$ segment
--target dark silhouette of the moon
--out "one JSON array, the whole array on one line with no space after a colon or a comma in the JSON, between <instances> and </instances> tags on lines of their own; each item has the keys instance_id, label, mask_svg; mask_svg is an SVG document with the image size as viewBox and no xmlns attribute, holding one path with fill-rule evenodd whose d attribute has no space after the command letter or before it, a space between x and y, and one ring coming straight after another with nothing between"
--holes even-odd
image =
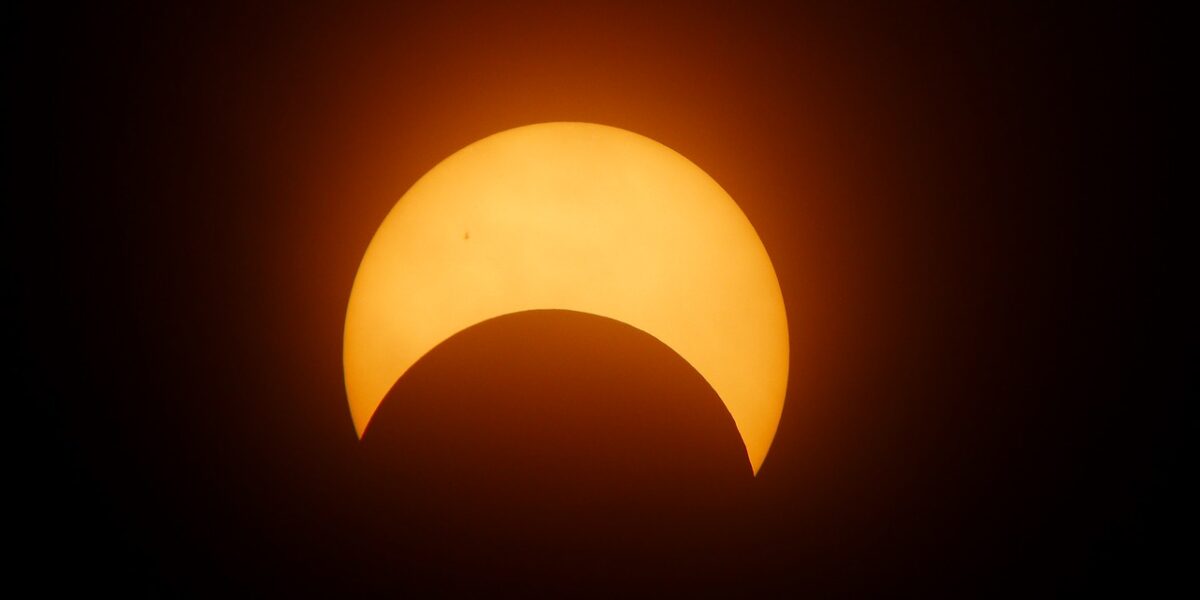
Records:
<instances>
[{"instance_id":1,"label":"dark silhouette of the moon","mask_svg":"<svg viewBox=\"0 0 1200 600\"><path fill-rule=\"evenodd\" d=\"M507 584L537 587L549 581L564 585L621 587L653 582L681 585L732 581L742 504L754 480L746 452L730 415L714 391L695 370L668 347L647 334L617 321L569 311L531 311L497 318L467 329L434 349L394 385L362 439L363 475L373 494L362 521L372 556L363 561L373 578L396 578L420 589Z\"/></svg>"}]
</instances>

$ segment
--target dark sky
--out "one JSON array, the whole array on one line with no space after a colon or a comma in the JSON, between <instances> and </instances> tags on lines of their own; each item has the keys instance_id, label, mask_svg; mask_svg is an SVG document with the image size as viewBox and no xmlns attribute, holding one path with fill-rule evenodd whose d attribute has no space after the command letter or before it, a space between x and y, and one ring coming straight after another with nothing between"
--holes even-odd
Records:
<instances>
[{"instance_id":1,"label":"dark sky","mask_svg":"<svg viewBox=\"0 0 1200 600\"><path fill-rule=\"evenodd\" d=\"M650 4L493 6L442 3L382 10L125 5L83 10L7 9L9 224L19 355L10 402L35 409L25 428L38 436L16 455L28 473L29 572L51 588L113 589L138 595L433 592L470 588L495 592L614 587L627 592L757 590L770 594L950 593L1043 595L1160 585L1179 564L1162 550L1172 528L1163 506L1180 439L1172 427L1155 342L1159 145L1163 119L1156 108L1156 42L1148 17L1129 8L995 8ZM341 327L357 263L386 211L420 175L461 146L512 126L555 120L593 121L646 134L692 159L729 191L755 225L776 267L787 305L793 356L787 403L774 446L756 480L747 477L728 415L697 373L661 344L617 322L560 312L532 313L488 322L448 341L395 387L363 443L354 436L341 379Z\"/></svg>"}]
</instances>

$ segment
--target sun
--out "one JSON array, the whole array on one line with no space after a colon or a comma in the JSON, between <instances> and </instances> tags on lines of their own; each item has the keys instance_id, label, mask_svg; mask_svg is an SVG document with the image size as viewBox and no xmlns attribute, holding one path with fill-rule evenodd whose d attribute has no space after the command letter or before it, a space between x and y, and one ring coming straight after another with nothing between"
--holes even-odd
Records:
<instances>
[{"instance_id":1,"label":"sun","mask_svg":"<svg viewBox=\"0 0 1200 600\"><path fill-rule=\"evenodd\" d=\"M574 310L620 320L657 338L691 364L723 400L740 432L753 470L757 473L773 441L785 399L789 360L789 341L784 303L774 268L754 228L730 196L698 166L661 143L625 130L596 124L557 122L525 126L494 134L455 152L418 180L384 219L362 259L349 299L344 338L344 370L351 414L360 437L391 386L423 355L464 328L498 316L536 309Z\"/></svg>"}]
</instances>

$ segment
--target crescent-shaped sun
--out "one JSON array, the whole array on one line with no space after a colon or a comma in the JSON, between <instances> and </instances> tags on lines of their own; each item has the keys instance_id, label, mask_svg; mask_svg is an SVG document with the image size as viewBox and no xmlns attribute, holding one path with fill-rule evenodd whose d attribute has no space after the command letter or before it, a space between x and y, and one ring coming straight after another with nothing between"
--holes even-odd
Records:
<instances>
[{"instance_id":1,"label":"crescent-shaped sun","mask_svg":"<svg viewBox=\"0 0 1200 600\"><path fill-rule=\"evenodd\" d=\"M699 167L664 145L629 131L595 124L557 122L520 127L489 136L451 155L418 180L384 219L364 255L350 294L344 336L345 381L353 421L360 436L390 388L421 356L461 330L494 317L534 309L566 309L608 317L641 329L673 349L704 377L726 405L742 437L755 474L762 465L778 426L787 388L789 341L783 299L773 266L755 230L731 197Z\"/></svg>"}]
</instances>

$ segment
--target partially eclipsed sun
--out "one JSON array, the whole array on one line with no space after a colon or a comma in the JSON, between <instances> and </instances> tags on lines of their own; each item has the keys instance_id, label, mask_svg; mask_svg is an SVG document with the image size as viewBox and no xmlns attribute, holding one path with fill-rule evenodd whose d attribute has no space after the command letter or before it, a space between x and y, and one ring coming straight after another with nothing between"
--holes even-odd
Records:
<instances>
[{"instance_id":1,"label":"partially eclipsed sun","mask_svg":"<svg viewBox=\"0 0 1200 600\"><path fill-rule=\"evenodd\" d=\"M789 360L789 342L783 299L772 264L753 227L729 195L699 167L671 149L648 138L617 128L587 123L543 123L504 131L469 145L441 162L415 183L384 219L363 258L350 295L344 337L344 369L350 409L359 436L394 383L424 354L463 329L498 316L535 309L566 309L616 319L648 333L674 350L701 374L725 403L743 439L752 468L757 473L771 445L784 404Z\"/></svg>"}]
</instances>

